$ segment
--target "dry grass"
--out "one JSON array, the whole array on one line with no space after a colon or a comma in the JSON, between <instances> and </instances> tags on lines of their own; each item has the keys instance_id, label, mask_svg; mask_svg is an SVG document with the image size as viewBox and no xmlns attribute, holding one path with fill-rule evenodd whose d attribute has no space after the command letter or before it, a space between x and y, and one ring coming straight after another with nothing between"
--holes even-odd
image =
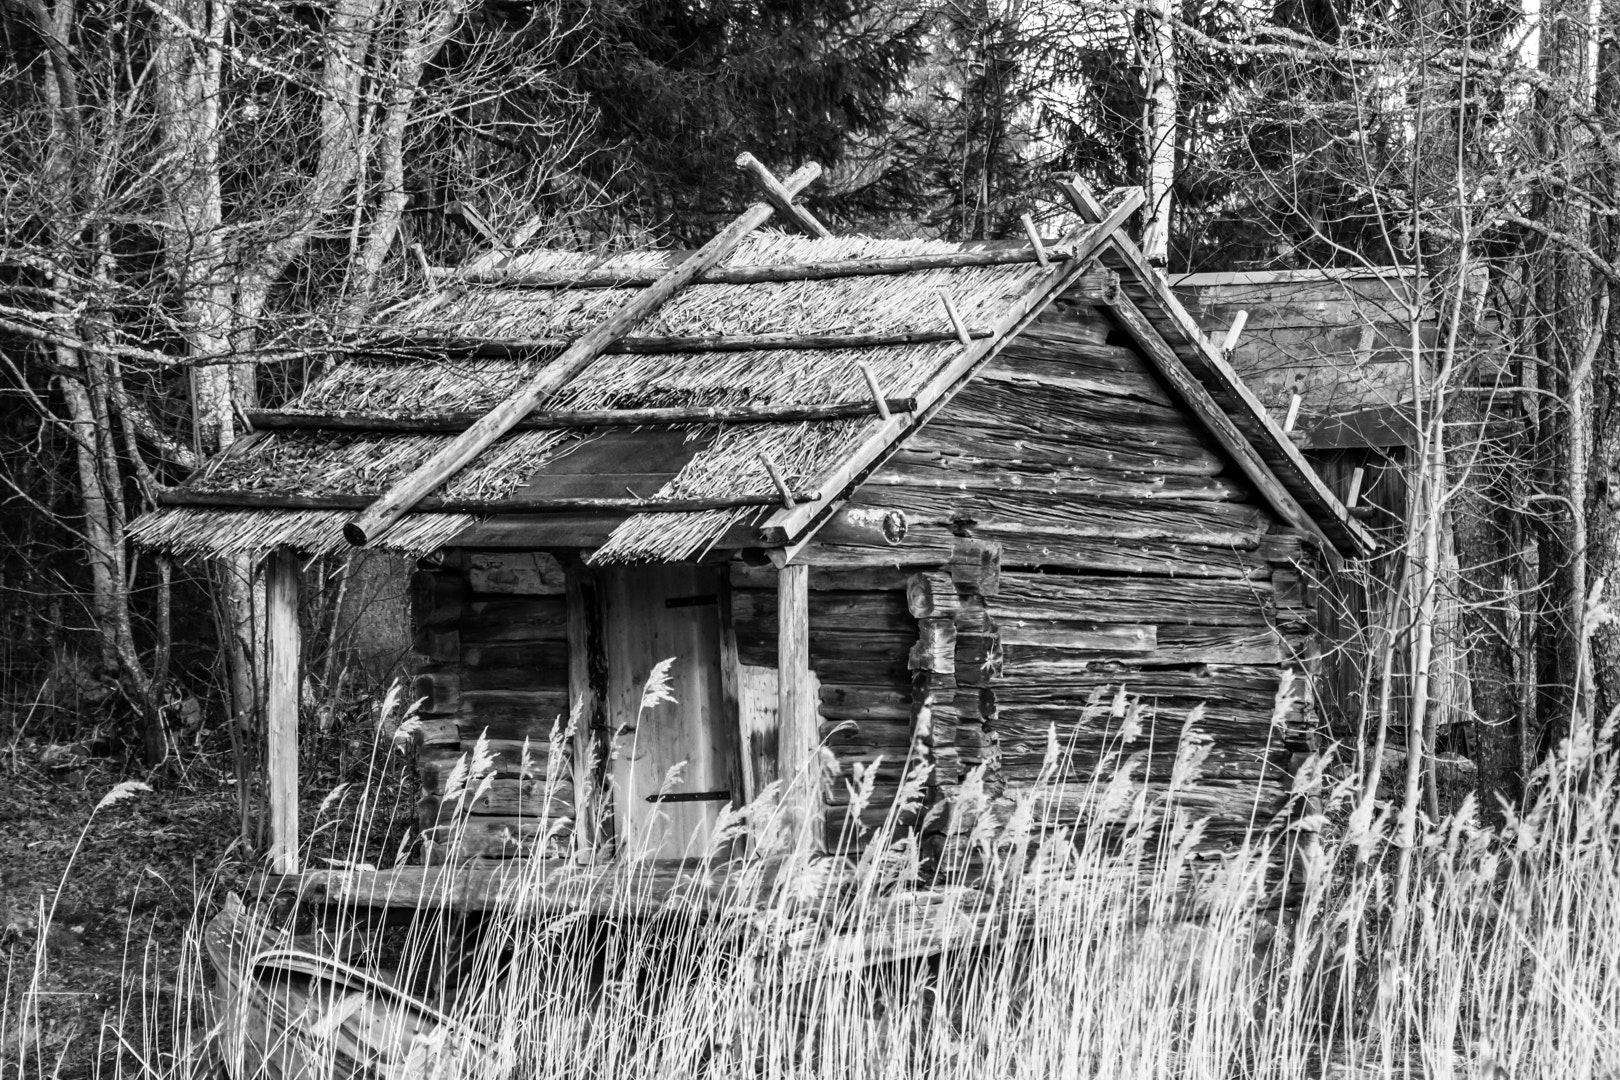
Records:
<instances>
[{"instance_id":1,"label":"dry grass","mask_svg":"<svg viewBox=\"0 0 1620 1080\"><path fill-rule=\"evenodd\" d=\"M1200 859L1200 825L1178 806L1177 789L1197 773L1198 739L1190 740L1171 790L1149 797L1124 759L1087 781L1101 827L1073 836L1042 828L1033 794L1008 814L965 814L950 841L957 860L997 885L995 931L926 963L864 965L908 920L891 901L926 865L908 843L873 844L851 865L793 855L769 904L692 918L693 894L674 893L656 918L641 917L634 876L593 915L494 914L475 928L428 917L387 935L338 926L402 986L447 1010L464 1038L454 1064L423 1040L414 1061L375 1073L392 1077L1075 1077L1603 1077L1620 1071L1620 772L1610 729L1564 746L1536 777L1529 805L1498 831L1477 826L1470 808L1424 829L1407 889L1400 891L1390 819L1364 811L1356 784L1307 768L1292 829L1212 862ZM101 1038L107 1077L190 1077L210 1074L203 969L194 946L178 973L131 968L124 1018ZM356 788L337 793L319 809L312 856L343 855L355 821L391 792ZM195 1004L171 1031L144 1024L142 1002L169 979ZM0 1030L28 1024L31 984L27 964L9 974ZM777 824L769 799L758 812L729 819L723 832L769 846ZM1298 867L1287 913L1265 908L1281 855ZM51 1077L53 1061L0 1058L0 1076ZM483 782L475 752L462 779L469 795Z\"/></svg>"}]
</instances>

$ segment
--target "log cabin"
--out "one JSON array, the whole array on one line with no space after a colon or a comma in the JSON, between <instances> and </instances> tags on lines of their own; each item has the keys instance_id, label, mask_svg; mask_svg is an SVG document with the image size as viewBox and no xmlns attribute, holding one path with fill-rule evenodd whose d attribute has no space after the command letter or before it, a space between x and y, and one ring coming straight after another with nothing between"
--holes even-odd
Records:
<instances>
[{"instance_id":1,"label":"log cabin","mask_svg":"<svg viewBox=\"0 0 1620 1080\"><path fill-rule=\"evenodd\" d=\"M367 543L419 559L412 587L420 708L421 860L451 867L589 853L679 859L706 853L721 814L774 792L797 844L849 852L883 826L906 778L917 778L937 821L966 780L1005 795L1041 782L1052 760L1084 777L1116 748L1142 751L1147 785L1163 785L1194 707L1213 746L1190 800L1217 846L1270 827L1287 800L1291 763L1314 745L1313 663L1320 650L1312 589L1374 543L1123 231L1143 196L1125 188L1103 199L1066 184L1079 223L1062 237L993 244L834 237L794 199L814 167L779 180L749 162L764 196L695 254L498 253L434 275L431 288L389 313L388 336L336 351L328 368L281 409L248 413L254 430L134 525L136 542L181 555L262 559L269 592L269 790L276 866L296 870L297 590L299 561ZM479 740L493 757L494 780L462 821L447 823L446 783ZM1084 795L1057 798L1053 819L1084 824ZM548 774L566 790L535 813L535 785ZM668 693L645 696L647 679L667 658ZM806 236L759 229L773 215Z\"/></svg>"}]
</instances>

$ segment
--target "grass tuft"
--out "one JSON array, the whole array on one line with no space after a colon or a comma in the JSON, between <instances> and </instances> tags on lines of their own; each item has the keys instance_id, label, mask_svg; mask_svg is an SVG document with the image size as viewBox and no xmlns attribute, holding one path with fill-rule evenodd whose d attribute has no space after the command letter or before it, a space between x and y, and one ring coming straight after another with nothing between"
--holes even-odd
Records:
<instances>
[{"instance_id":1,"label":"grass tuft","mask_svg":"<svg viewBox=\"0 0 1620 1080\"><path fill-rule=\"evenodd\" d=\"M676 881L651 862L565 873L538 860L510 865L505 906L453 917L425 909L396 927L347 915L319 925L295 921L265 946L355 963L384 981L370 992L293 978L275 989L319 1075L455 1078L654 1076L780 1078L1186 1077L1201 1078L1606 1076L1620 1073L1620 766L1613 727L1570 739L1534 776L1525 805L1494 829L1479 824L1471 802L1447 819L1423 824L1403 875L1392 813L1365 811L1358 786L1318 760L1300 770L1288 827L1218 852L1179 798L1197 776L1208 741L1185 737L1169 788L1149 791L1136 759L1116 759L1079 781L1054 768L1010 803L989 797L977 777L964 786L961 812L929 826L941 841L928 850L908 834L870 844L850 859L812 856L783 843L776 798L723 816L715 844L728 851L751 846L719 890L703 874ZM127 949L126 1000L74 1051L100 1055L105 1078L251 1076L246 1055L213 1039L223 1013L211 1002L204 939L201 911L178 964L163 970L137 941ZM29 1037L50 937L41 932L33 956L10 964L0 1008L0 1076L25 1080L61 1075L63 1056L38 1053ZM353 827L354 815L391 807L382 770L377 783L337 792L319 807L311 855L332 865L369 866L394 846ZM1048 810L1082 787L1093 828L1057 828ZM354 1032L368 1025L387 1053L361 1070ZM945 939L949 947L925 959L893 958L905 941ZM475 794L490 768L473 753L457 786ZM891 815L917 818L923 786L909 782ZM394 723L379 725L379 755L387 757Z\"/></svg>"}]
</instances>

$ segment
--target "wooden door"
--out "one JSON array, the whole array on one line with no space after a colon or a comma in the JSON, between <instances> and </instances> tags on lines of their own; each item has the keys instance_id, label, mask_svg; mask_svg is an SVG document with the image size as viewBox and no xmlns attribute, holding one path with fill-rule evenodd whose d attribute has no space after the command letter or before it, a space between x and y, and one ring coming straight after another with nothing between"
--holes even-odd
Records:
<instances>
[{"instance_id":1,"label":"wooden door","mask_svg":"<svg viewBox=\"0 0 1620 1080\"><path fill-rule=\"evenodd\" d=\"M710 854L714 822L722 806L742 800L737 721L728 703L722 676L721 594L726 585L722 568L676 565L655 567L609 568L598 572L607 670L606 719L613 738L608 772L613 784L614 832L625 854L663 858L695 858ZM645 686L655 665L673 657L669 681L672 701L641 708Z\"/></svg>"}]
</instances>

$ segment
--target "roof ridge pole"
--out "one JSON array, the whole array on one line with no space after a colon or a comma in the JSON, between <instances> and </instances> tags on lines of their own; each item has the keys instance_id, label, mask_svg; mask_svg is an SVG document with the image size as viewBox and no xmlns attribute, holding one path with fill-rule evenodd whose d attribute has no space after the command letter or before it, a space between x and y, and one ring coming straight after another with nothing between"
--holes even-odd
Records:
<instances>
[{"instance_id":1,"label":"roof ridge pole","mask_svg":"<svg viewBox=\"0 0 1620 1080\"><path fill-rule=\"evenodd\" d=\"M447 481L503 435L507 434L534 408L582 372L596 358L700 274L714 266L775 213L774 204L764 201L755 203L695 253L646 288L604 322L585 334L527 383L392 487L344 527L344 537L353 545L364 546L388 530L421 499ZM811 161L790 175L781 186L791 195L801 191L821 175L821 166Z\"/></svg>"}]
</instances>

